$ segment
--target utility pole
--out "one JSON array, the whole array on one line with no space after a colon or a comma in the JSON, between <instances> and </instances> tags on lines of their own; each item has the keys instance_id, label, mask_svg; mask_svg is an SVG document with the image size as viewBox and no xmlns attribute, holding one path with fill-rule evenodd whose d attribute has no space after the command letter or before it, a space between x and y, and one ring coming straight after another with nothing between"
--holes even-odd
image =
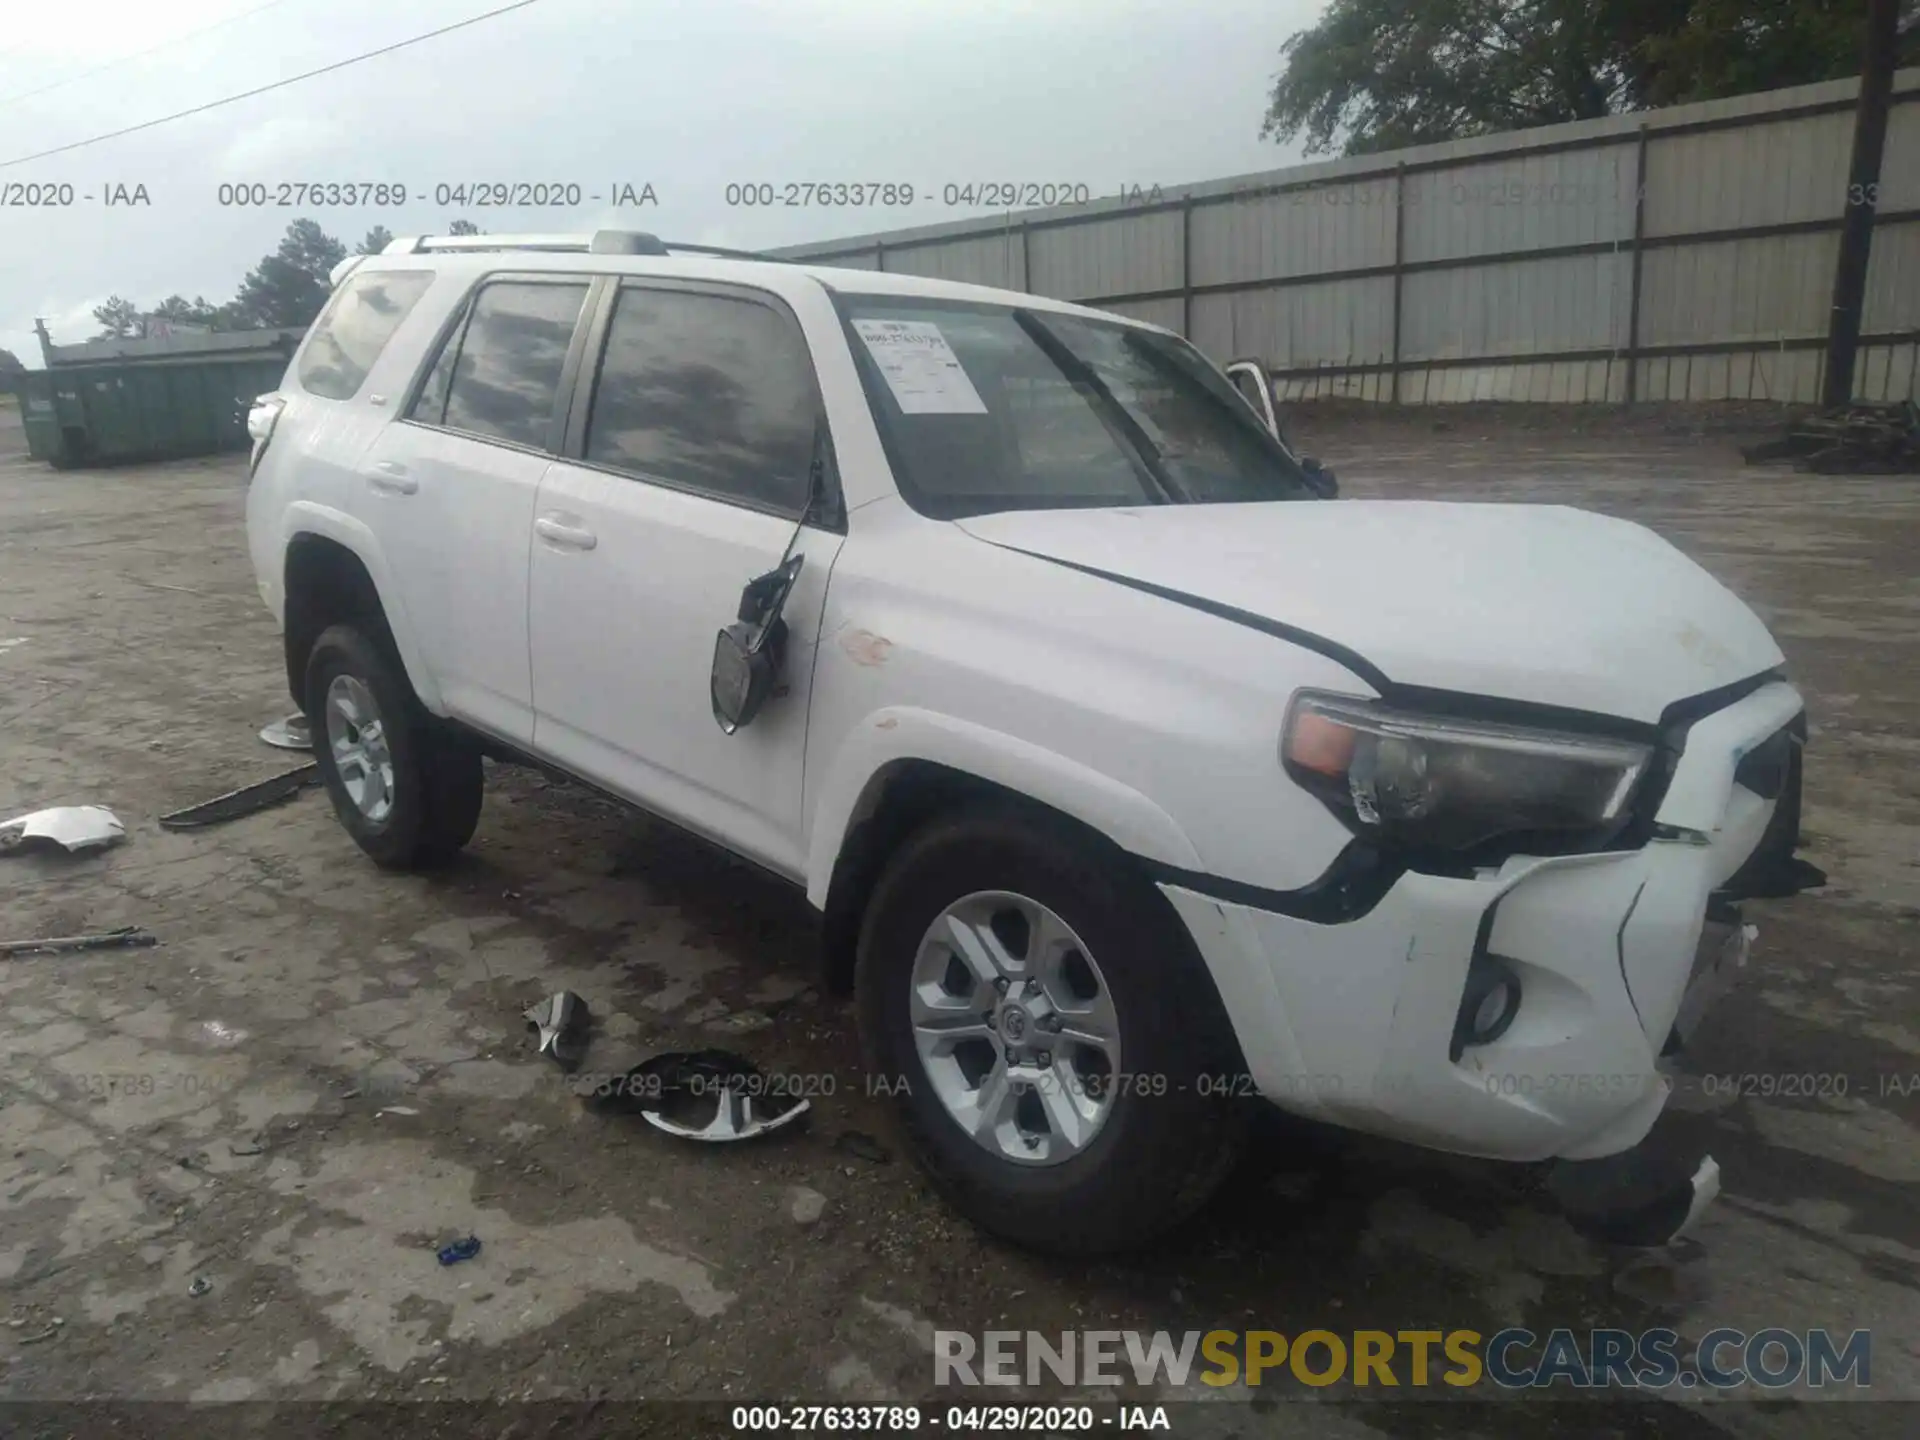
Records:
<instances>
[{"instance_id":1,"label":"utility pole","mask_svg":"<svg viewBox=\"0 0 1920 1440\"><path fill-rule=\"evenodd\" d=\"M1834 283L1822 402L1828 408L1842 408L1851 403L1873 226L1886 135L1899 23L1900 0L1869 0L1851 158Z\"/></svg>"}]
</instances>

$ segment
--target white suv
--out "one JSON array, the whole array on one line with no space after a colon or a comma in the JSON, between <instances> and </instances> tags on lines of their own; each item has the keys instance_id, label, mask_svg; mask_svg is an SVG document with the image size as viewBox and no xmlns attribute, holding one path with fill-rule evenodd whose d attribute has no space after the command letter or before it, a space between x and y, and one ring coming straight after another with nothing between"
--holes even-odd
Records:
<instances>
[{"instance_id":1,"label":"white suv","mask_svg":"<svg viewBox=\"0 0 1920 1440\"><path fill-rule=\"evenodd\" d=\"M1714 1193L1713 1162L1643 1144L1670 1091L1662 1061L1747 949L1733 900L1794 890L1802 705L1769 632L1744 604L1666 542L1634 524L1551 506L1331 501L1331 478L1280 440L1264 378L1246 392L1170 331L1042 297L901 275L791 264L605 231L595 236L404 240L335 273L336 291L275 392L255 405L249 545L335 809L361 848L391 868L443 861L470 839L482 801L482 755L550 765L691 829L802 888L822 916L828 978L856 994L864 1041L920 1157L963 1211L994 1232L1048 1249L1096 1251L1137 1243L1192 1211L1227 1170L1254 1095L1301 1115L1472 1156L1544 1162L1574 1218L1616 1238L1666 1239Z\"/></svg>"}]
</instances>

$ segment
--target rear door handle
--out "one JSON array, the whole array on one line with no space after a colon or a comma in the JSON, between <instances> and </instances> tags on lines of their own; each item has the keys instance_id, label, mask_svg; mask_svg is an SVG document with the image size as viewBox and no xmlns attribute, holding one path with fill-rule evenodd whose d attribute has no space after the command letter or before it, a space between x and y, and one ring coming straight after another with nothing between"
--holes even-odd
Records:
<instances>
[{"instance_id":1,"label":"rear door handle","mask_svg":"<svg viewBox=\"0 0 1920 1440\"><path fill-rule=\"evenodd\" d=\"M569 524L550 516L537 517L534 528L537 534L554 545L566 548L589 551L597 547L597 535L583 527Z\"/></svg>"},{"instance_id":2,"label":"rear door handle","mask_svg":"<svg viewBox=\"0 0 1920 1440\"><path fill-rule=\"evenodd\" d=\"M382 461L376 463L367 478L372 489L385 493L409 495L417 493L419 482L408 474L405 465L392 461Z\"/></svg>"}]
</instances>

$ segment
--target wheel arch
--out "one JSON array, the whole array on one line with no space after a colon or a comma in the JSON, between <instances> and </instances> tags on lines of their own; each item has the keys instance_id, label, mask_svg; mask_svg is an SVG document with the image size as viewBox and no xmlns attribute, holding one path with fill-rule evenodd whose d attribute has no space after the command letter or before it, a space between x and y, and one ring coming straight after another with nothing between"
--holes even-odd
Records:
<instances>
[{"instance_id":1,"label":"wheel arch","mask_svg":"<svg viewBox=\"0 0 1920 1440\"><path fill-rule=\"evenodd\" d=\"M860 921L866 902L889 857L905 835L935 816L970 802L996 800L1052 816L1123 864L1134 865L1135 857L1188 869L1201 868L1192 844L1173 818L1145 795L1070 758L967 721L907 708L890 708L870 716L841 751L815 809L809 847L808 896L823 914L822 977L831 992L850 990ZM1169 917L1185 931L1169 904Z\"/></svg>"},{"instance_id":2,"label":"wheel arch","mask_svg":"<svg viewBox=\"0 0 1920 1440\"><path fill-rule=\"evenodd\" d=\"M376 640L390 645L421 704L432 714L444 714L438 689L372 531L361 522L326 507L305 504L291 510L283 551L283 634L289 692L301 704L307 660L320 634L332 624L358 620L368 625Z\"/></svg>"}]
</instances>

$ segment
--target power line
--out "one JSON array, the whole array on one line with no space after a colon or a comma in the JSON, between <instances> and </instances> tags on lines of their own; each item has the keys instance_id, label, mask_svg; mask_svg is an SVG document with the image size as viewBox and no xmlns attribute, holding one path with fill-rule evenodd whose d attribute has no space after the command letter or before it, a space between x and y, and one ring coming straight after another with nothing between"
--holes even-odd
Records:
<instances>
[{"instance_id":1,"label":"power line","mask_svg":"<svg viewBox=\"0 0 1920 1440\"><path fill-rule=\"evenodd\" d=\"M535 4L540 0L515 0L510 3L454 23L278 81L185 110L83 140L0 163L1 170L77 150L203 113L391 53Z\"/></svg>"},{"instance_id":2,"label":"power line","mask_svg":"<svg viewBox=\"0 0 1920 1440\"><path fill-rule=\"evenodd\" d=\"M100 74L124 64L170 49L239 21L285 4L289 0L269 0L267 3L181 36L160 43L138 52L117 58L83 72L56 80L39 88L0 99L0 109Z\"/></svg>"}]
</instances>

